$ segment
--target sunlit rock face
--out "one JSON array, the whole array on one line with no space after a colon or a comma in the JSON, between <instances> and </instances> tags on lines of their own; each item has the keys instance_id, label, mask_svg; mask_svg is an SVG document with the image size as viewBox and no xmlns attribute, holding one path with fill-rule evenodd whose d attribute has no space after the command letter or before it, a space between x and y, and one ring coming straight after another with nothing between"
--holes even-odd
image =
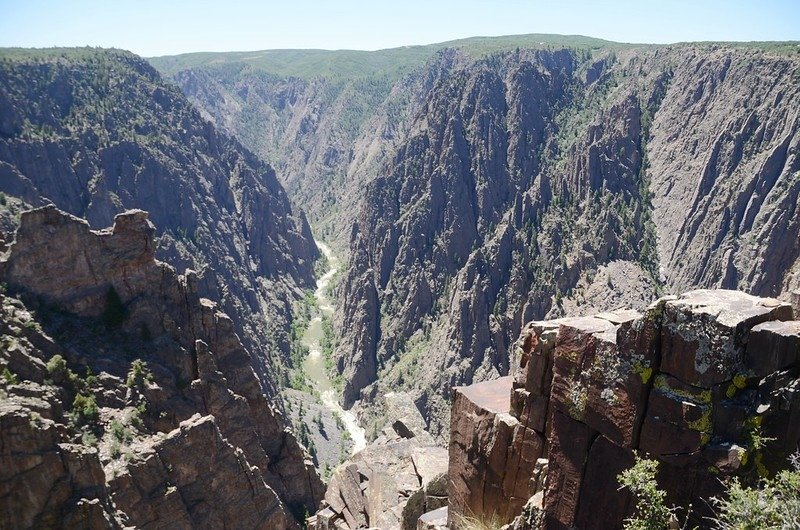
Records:
<instances>
[{"instance_id":1,"label":"sunlit rock face","mask_svg":"<svg viewBox=\"0 0 800 530\"><path fill-rule=\"evenodd\" d=\"M786 467L800 440L800 392L800 327L788 303L729 290L698 290L660 299L641 313L630 311L605 312L595 316L531 322L522 331L513 361L513 376L457 389L451 416L449 522L457 528L463 516L496 517L515 528L612 528L621 526L634 508L628 492L619 489L617 475L633 464L635 450L660 461L659 482L667 492L669 502L685 506L691 502L698 525L710 508L702 501L723 493L720 477L770 473ZM772 439L762 447L761 436Z\"/></svg>"}]
</instances>

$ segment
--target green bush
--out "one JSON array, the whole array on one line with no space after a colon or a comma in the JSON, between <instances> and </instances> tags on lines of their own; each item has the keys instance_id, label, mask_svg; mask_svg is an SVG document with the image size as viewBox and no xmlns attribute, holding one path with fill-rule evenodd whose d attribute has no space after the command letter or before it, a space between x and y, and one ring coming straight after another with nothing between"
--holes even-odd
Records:
<instances>
[{"instance_id":1,"label":"green bush","mask_svg":"<svg viewBox=\"0 0 800 530\"><path fill-rule=\"evenodd\" d=\"M95 386L98 382L98 378L93 373L90 367L87 366L84 381L85 385L90 388Z\"/></svg>"},{"instance_id":2,"label":"green bush","mask_svg":"<svg viewBox=\"0 0 800 530\"><path fill-rule=\"evenodd\" d=\"M50 380L57 385L61 385L76 393L88 393L92 387L96 385L98 381L96 376L92 373L91 368L86 367L86 377L82 378L69 368L66 361L60 354L56 354L47 362L46 369Z\"/></svg>"},{"instance_id":3,"label":"green bush","mask_svg":"<svg viewBox=\"0 0 800 530\"><path fill-rule=\"evenodd\" d=\"M79 393L75 397L73 404L71 415L72 421L79 426L88 426L95 425L99 419L99 412L94 395L87 395Z\"/></svg>"},{"instance_id":4,"label":"green bush","mask_svg":"<svg viewBox=\"0 0 800 530\"><path fill-rule=\"evenodd\" d=\"M147 403L145 399L139 402L131 413L129 419L131 425L137 429L142 430L145 428L144 417L147 411Z\"/></svg>"},{"instance_id":5,"label":"green bush","mask_svg":"<svg viewBox=\"0 0 800 530\"><path fill-rule=\"evenodd\" d=\"M132 438L132 433L128 427L127 427L119 421L115 419L111 421L110 427L110 431L114 439L120 443L125 442L129 442Z\"/></svg>"},{"instance_id":6,"label":"green bush","mask_svg":"<svg viewBox=\"0 0 800 530\"><path fill-rule=\"evenodd\" d=\"M56 354L49 360L46 366L47 371L49 376L55 380L57 376L58 377L63 375L68 369L65 359L61 355Z\"/></svg>"},{"instance_id":7,"label":"green bush","mask_svg":"<svg viewBox=\"0 0 800 530\"><path fill-rule=\"evenodd\" d=\"M665 502L666 492L660 489L656 481L656 474L658 470L658 461L646 459L637 456L634 466L626 470L617 477L623 488L628 488L636 499L636 515L626 520L624 528L628 530L663 530L668 528L673 516L673 509L667 507Z\"/></svg>"},{"instance_id":8,"label":"green bush","mask_svg":"<svg viewBox=\"0 0 800 530\"><path fill-rule=\"evenodd\" d=\"M791 459L793 469L781 471L772 479L763 479L754 487L744 487L738 478L734 478L729 482L726 495L721 498L710 498L710 504L716 509L717 517L709 519L713 528L724 530L752 530L790 528L797 528L800 521L800 454L794 454ZM678 523L674 507L667 507L665 503L666 492L658 488L655 478L658 467L658 461L642 459L637 456L634 466L618 476L620 483L631 490L636 498L636 515L626 521L625 529L661 530Z\"/></svg>"},{"instance_id":9,"label":"green bush","mask_svg":"<svg viewBox=\"0 0 800 530\"><path fill-rule=\"evenodd\" d=\"M49 378L55 383L61 385L68 385L74 388L79 381L78 376L69 368L65 359L60 354L56 354L47 363L46 368Z\"/></svg>"},{"instance_id":10,"label":"green bush","mask_svg":"<svg viewBox=\"0 0 800 530\"><path fill-rule=\"evenodd\" d=\"M19 379L16 374L10 371L9 367L4 367L1 374L0 374L5 381L9 385L14 385L19 383Z\"/></svg>"},{"instance_id":11,"label":"green bush","mask_svg":"<svg viewBox=\"0 0 800 530\"><path fill-rule=\"evenodd\" d=\"M110 446L109 451L112 458L117 458L121 456L121 447L119 442L115 440L110 444Z\"/></svg>"},{"instance_id":12,"label":"green bush","mask_svg":"<svg viewBox=\"0 0 800 530\"><path fill-rule=\"evenodd\" d=\"M716 528L728 530L753 530L767 528L787 528L793 524L800 524L800 456L794 455L793 462L794 469L781 471L774 479L764 479L754 488L743 487L738 479L734 479L729 487L727 497L721 499L715 498L711 500L717 509Z\"/></svg>"},{"instance_id":13,"label":"green bush","mask_svg":"<svg viewBox=\"0 0 800 530\"><path fill-rule=\"evenodd\" d=\"M146 363L140 359L136 359L131 363L131 367L127 375L126 385L130 388L142 388L145 382L152 382L153 377Z\"/></svg>"}]
</instances>

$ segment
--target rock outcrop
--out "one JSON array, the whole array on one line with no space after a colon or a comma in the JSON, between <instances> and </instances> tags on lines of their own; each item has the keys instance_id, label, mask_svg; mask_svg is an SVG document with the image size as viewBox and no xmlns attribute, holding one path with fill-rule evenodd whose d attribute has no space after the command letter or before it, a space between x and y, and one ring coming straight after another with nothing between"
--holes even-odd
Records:
<instances>
[{"instance_id":1,"label":"rock outcrop","mask_svg":"<svg viewBox=\"0 0 800 530\"><path fill-rule=\"evenodd\" d=\"M517 515L530 496L528 481L532 475L535 462L542 454L544 443L543 437L532 432L524 440L525 430L518 428L520 422L510 414L511 376L455 389L451 417L449 463L449 512L456 520L459 515L470 517L484 514L507 521ZM523 463L519 458L528 458Z\"/></svg>"},{"instance_id":2,"label":"rock outcrop","mask_svg":"<svg viewBox=\"0 0 800 530\"><path fill-rule=\"evenodd\" d=\"M722 477L771 474L788 465L788 456L800 449L800 395L795 391L800 381L800 321L792 320L792 307L787 303L728 290L699 290L660 299L643 312L621 311L586 317L530 322L520 336L514 361L514 376L456 390L451 421L449 524L458 529L462 517L511 523L510 528L618 528L633 509L628 492L620 491L616 476L633 464L635 450L660 461L659 481L672 505L693 506L691 516L699 525L710 508L704 500L722 494Z\"/></svg>"},{"instance_id":3,"label":"rock outcrop","mask_svg":"<svg viewBox=\"0 0 800 530\"><path fill-rule=\"evenodd\" d=\"M236 336L234 323L209 300L200 296L197 276L192 270L181 276L172 267L155 259L154 227L143 210L118 214L112 228L93 232L87 222L48 206L23 213L14 241L0 260L0 279L5 291L0 297L0 361L2 376L0 403L0 509L3 527L55 526L100 528L129 526L170 527L177 525L211 528L238 526L266 528L296 528L304 512L314 512L324 492L310 458L266 397L250 362L251 355Z\"/></svg>"},{"instance_id":4,"label":"rock outcrop","mask_svg":"<svg viewBox=\"0 0 800 530\"><path fill-rule=\"evenodd\" d=\"M310 527L317 530L353 530L371 527L386 530L416 530L418 521L423 514L445 507L447 503L447 480L448 458L447 450L436 445L432 437L425 431L422 417L407 395L395 394L387 397L389 411L386 425L376 440L338 468L331 479L324 500L324 506L309 522Z\"/></svg>"},{"instance_id":5,"label":"rock outcrop","mask_svg":"<svg viewBox=\"0 0 800 530\"><path fill-rule=\"evenodd\" d=\"M217 301L233 321L266 393L274 395L278 386L276 370L288 363L292 302L300 296L300 290L314 286L313 265L318 253L304 215L292 207L273 170L234 140L220 133L171 85L141 58L122 50L60 49L0 53L0 190L4 198L0 207L0 218L15 220L18 200L34 207L50 204L88 221L95 230L110 225L115 215L129 209L146 209L157 228L152 250L159 259L197 271L196 286L202 296Z\"/></svg>"}]
</instances>

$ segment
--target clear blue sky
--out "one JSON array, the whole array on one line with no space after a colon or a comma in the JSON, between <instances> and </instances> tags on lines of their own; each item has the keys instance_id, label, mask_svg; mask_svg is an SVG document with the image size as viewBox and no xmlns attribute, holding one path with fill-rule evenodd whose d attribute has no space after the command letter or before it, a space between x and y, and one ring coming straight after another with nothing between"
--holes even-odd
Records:
<instances>
[{"instance_id":1,"label":"clear blue sky","mask_svg":"<svg viewBox=\"0 0 800 530\"><path fill-rule=\"evenodd\" d=\"M621 0L617 1L565 0L400 0L389 2L378 0L296 0L276 1L238 0L208 1L150 0L134 1L102 0L0 0L0 46L46 47L87 45L124 48L145 56L201 51L223 51L283 48L376 49L406 45L434 43L463 37L528 33L578 34L618 41L661 43L703 40L800 40L800 0Z\"/></svg>"}]
</instances>

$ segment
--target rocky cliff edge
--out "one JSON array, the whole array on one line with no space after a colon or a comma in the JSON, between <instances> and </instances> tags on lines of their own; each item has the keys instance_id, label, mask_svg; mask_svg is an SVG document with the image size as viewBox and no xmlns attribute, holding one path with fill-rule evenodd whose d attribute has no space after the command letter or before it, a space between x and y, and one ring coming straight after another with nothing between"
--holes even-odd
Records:
<instances>
[{"instance_id":1,"label":"rocky cliff edge","mask_svg":"<svg viewBox=\"0 0 800 530\"><path fill-rule=\"evenodd\" d=\"M0 527L173 527L177 525L200 527L296 528L304 512L314 512L324 489L309 457L264 396L231 320L209 300L198 297L196 274L188 269L184 275L154 258L153 226L144 211L131 211L118 215L110 229L93 231L86 222L49 206L23 213L15 240L0 258L0 372L0 513L4 513Z\"/></svg>"},{"instance_id":2,"label":"rocky cliff edge","mask_svg":"<svg viewBox=\"0 0 800 530\"><path fill-rule=\"evenodd\" d=\"M632 465L637 451L660 461L659 484L667 491L669 503L692 507L692 516L700 525L710 508L707 499L723 494L725 478L769 475L789 465L788 456L797 451L800 440L800 321L794 320L791 304L728 290L699 290L657 300L642 314L632 311L609 312L587 317L531 322L524 328L512 360L513 376L454 390L449 451L449 525L458 529L464 520L491 518L514 528L618 528L633 511L632 499L617 483L618 474Z\"/></svg>"}]
</instances>

